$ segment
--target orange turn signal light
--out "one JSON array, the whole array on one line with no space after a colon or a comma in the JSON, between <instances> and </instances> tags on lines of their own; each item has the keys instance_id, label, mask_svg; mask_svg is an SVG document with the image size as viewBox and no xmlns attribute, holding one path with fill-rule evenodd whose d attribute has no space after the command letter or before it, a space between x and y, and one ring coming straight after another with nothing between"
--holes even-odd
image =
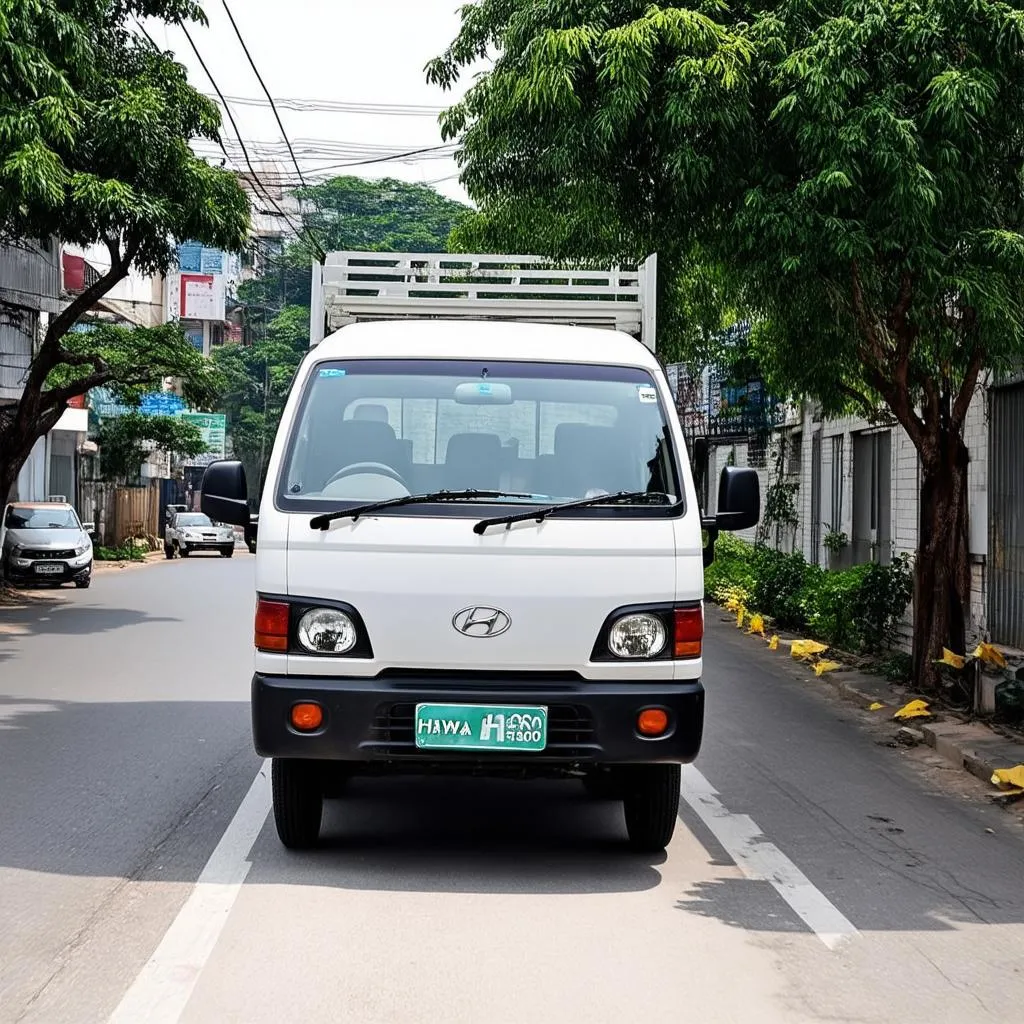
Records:
<instances>
[{"instance_id":1,"label":"orange turn signal light","mask_svg":"<svg viewBox=\"0 0 1024 1024\"><path fill-rule=\"evenodd\" d=\"M668 729L669 719L667 712L658 708L649 708L640 712L637 718L637 727L639 734L647 736L660 736Z\"/></svg>"},{"instance_id":2,"label":"orange turn signal light","mask_svg":"<svg viewBox=\"0 0 1024 1024\"><path fill-rule=\"evenodd\" d=\"M298 703L291 708L291 723L294 728L300 731L308 732L316 730L323 724L323 712L321 707L314 703Z\"/></svg>"}]
</instances>

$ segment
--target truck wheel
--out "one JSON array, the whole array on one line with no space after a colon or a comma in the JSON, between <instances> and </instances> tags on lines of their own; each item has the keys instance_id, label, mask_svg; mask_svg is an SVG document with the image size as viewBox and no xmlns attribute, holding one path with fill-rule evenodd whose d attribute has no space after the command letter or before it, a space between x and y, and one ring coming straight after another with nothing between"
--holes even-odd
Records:
<instances>
[{"instance_id":1,"label":"truck wheel","mask_svg":"<svg viewBox=\"0 0 1024 1024\"><path fill-rule=\"evenodd\" d=\"M314 761L274 758L272 762L272 792L275 823L280 840L287 849L307 849L316 845L319 837L323 806L323 796L320 766Z\"/></svg>"},{"instance_id":2,"label":"truck wheel","mask_svg":"<svg viewBox=\"0 0 1024 1024\"><path fill-rule=\"evenodd\" d=\"M627 830L631 847L637 851L651 853L663 850L669 843L674 833L678 812L681 783L681 767L675 764L657 764L631 767L625 777L624 808Z\"/></svg>"},{"instance_id":3,"label":"truck wheel","mask_svg":"<svg viewBox=\"0 0 1024 1024\"><path fill-rule=\"evenodd\" d=\"M187 546L183 545L178 545L178 551L181 557L188 557L191 552Z\"/></svg>"},{"instance_id":4,"label":"truck wheel","mask_svg":"<svg viewBox=\"0 0 1024 1024\"><path fill-rule=\"evenodd\" d=\"M221 549L221 553L222 557L227 558L232 558L234 551L234 547L225 547Z\"/></svg>"},{"instance_id":5,"label":"truck wheel","mask_svg":"<svg viewBox=\"0 0 1024 1024\"><path fill-rule=\"evenodd\" d=\"M624 795L621 774L612 768L602 767L597 767L588 770L582 780L584 788L589 796L597 800L613 800L622 799Z\"/></svg>"}]
</instances>

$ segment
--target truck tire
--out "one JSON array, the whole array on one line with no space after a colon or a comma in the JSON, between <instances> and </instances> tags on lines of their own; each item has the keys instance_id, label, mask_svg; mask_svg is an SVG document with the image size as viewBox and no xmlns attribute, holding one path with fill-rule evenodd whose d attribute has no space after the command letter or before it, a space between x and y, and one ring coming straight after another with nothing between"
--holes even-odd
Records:
<instances>
[{"instance_id":1,"label":"truck tire","mask_svg":"<svg viewBox=\"0 0 1024 1024\"><path fill-rule=\"evenodd\" d=\"M191 550L185 545L178 545L178 553L183 557L189 557Z\"/></svg>"},{"instance_id":2,"label":"truck tire","mask_svg":"<svg viewBox=\"0 0 1024 1024\"><path fill-rule=\"evenodd\" d=\"M288 849L308 849L315 846L319 838L323 807L323 793L320 767L315 761L275 758L272 762L272 798L275 823L280 841Z\"/></svg>"},{"instance_id":3,"label":"truck tire","mask_svg":"<svg viewBox=\"0 0 1024 1024\"><path fill-rule=\"evenodd\" d=\"M225 547L221 549L221 553L222 557L227 558L232 558L234 551L234 547Z\"/></svg>"},{"instance_id":4,"label":"truck tire","mask_svg":"<svg viewBox=\"0 0 1024 1024\"><path fill-rule=\"evenodd\" d=\"M681 768L678 764L632 765L624 777L625 789L623 800L626 825L631 848L639 852L652 853L664 850L674 834L678 812L681 782Z\"/></svg>"}]
</instances>

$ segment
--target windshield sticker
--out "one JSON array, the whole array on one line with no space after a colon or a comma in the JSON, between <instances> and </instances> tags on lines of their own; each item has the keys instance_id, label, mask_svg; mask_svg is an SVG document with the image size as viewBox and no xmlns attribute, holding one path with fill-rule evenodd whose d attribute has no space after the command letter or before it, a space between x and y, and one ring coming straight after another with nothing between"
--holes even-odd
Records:
<instances>
[{"instance_id":1,"label":"windshield sticker","mask_svg":"<svg viewBox=\"0 0 1024 1024\"><path fill-rule=\"evenodd\" d=\"M331 378L344 377L346 373L345 369L323 368L319 370L318 376L322 378Z\"/></svg>"},{"instance_id":2,"label":"windshield sticker","mask_svg":"<svg viewBox=\"0 0 1024 1024\"><path fill-rule=\"evenodd\" d=\"M657 392L655 388L650 386L639 385L637 388L638 398L641 403L650 404L656 404L658 400L657 396Z\"/></svg>"}]
</instances>

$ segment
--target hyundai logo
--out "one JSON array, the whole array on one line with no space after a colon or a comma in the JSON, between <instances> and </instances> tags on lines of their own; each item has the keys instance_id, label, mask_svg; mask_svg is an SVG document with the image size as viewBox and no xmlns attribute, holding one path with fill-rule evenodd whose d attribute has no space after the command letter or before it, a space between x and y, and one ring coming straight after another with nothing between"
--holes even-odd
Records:
<instances>
[{"instance_id":1,"label":"hyundai logo","mask_svg":"<svg viewBox=\"0 0 1024 1024\"><path fill-rule=\"evenodd\" d=\"M510 628L511 622L509 615L502 610L487 606L474 606L462 610L456 613L452 620L453 627L459 632L468 637L475 638L487 638L499 636Z\"/></svg>"}]
</instances>

